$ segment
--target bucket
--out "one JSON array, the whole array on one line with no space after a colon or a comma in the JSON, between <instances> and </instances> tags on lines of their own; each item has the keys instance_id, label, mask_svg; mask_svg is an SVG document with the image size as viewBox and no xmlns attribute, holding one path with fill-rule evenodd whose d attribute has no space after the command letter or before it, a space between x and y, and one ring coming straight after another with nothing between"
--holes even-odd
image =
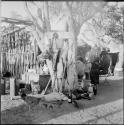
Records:
<instances>
[{"instance_id":1,"label":"bucket","mask_svg":"<svg viewBox=\"0 0 124 125\"><path fill-rule=\"evenodd\" d=\"M0 86L1 90L1 95L5 95L5 84L4 79L1 79L1 88Z\"/></svg>"}]
</instances>

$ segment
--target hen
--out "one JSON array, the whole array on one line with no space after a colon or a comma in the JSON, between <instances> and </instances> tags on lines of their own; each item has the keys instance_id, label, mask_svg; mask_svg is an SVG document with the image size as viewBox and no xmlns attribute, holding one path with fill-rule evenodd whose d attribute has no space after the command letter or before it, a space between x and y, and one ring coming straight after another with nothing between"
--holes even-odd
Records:
<instances>
[{"instance_id":1,"label":"hen","mask_svg":"<svg viewBox=\"0 0 124 125\"><path fill-rule=\"evenodd\" d=\"M19 93L21 97L26 103L29 107L29 109L30 111L32 106L33 107L37 105L38 105L41 100L41 98L37 98L32 96L27 95L26 92L25 87L24 89L20 89L20 92Z\"/></svg>"}]
</instances>

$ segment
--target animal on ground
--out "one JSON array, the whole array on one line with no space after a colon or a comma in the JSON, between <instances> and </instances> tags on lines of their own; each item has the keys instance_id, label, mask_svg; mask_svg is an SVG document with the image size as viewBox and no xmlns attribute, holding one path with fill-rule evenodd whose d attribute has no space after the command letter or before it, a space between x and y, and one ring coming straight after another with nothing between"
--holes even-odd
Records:
<instances>
[{"instance_id":1,"label":"animal on ground","mask_svg":"<svg viewBox=\"0 0 124 125\"><path fill-rule=\"evenodd\" d=\"M21 89L20 88L19 95L20 95L22 100L24 100L29 107L29 109L30 111L32 106L33 107L39 104L41 100L41 98L37 98L32 96L27 95L25 88Z\"/></svg>"},{"instance_id":2,"label":"animal on ground","mask_svg":"<svg viewBox=\"0 0 124 125\"><path fill-rule=\"evenodd\" d=\"M43 95L43 97L37 97L29 95L26 94L26 89L24 88L22 89L20 89L20 95L23 101L24 100L25 101L27 106L28 106L28 109L29 111L34 107L38 105L42 106L41 107L49 109L49 110L54 109L55 106L59 106L58 107L62 105L63 101L62 100L52 101L47 101L49 100L46 101Z\"/></svg>"}]
</instances>

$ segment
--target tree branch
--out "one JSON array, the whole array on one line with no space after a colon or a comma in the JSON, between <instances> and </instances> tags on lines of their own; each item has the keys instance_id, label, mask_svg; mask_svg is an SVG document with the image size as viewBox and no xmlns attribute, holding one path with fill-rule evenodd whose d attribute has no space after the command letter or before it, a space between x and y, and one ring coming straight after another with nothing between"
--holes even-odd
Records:
<instances>
[{"instance_id":1,"label":"tree branch","mask_svg":"<svg viewBox=\"0 0 124 125\"><path fill-rule=\"evenodd\" d=\"M46 27L46 30L49 31L51 30L50 21L49 14L49 10L48 1L47 1L45 2L44 3L44 13L46 24L45 23Z\"/></svg>"},{"instance_id":2,"label":"tree branch","mask_svg":"<svg viewBox=\"0 0 124 125\"><path fill-rule=\"evenodd\" d=\"M24 5L25 5L26 12L28 13L29 16L29 15L35 26L37 27L38 30L43 33L44 32L44 29L43 29L44 27L43 27L43 21L41 16L41 13L40 13L41 12L41 9L39 7L37 11L38 11L38 15L40 19L40 22L41 22L41 26L38 23L35 17L31 13L29 10L27 3L26 1ZM35 4L34 4L35 5ZM41 27L42 26L42 27Z\"/></svg>"},{"instance_id":3,"label":"tree branch","mask_svg":"<svg viewBox=\"0 0 124 125\"><path fill-rule=\"evenodd\" d=\"M104 2L102 5L95 8L94 12L85 18L83 19L82 24L93 17L93 16L99 12L102 12L104 7L107 5L107 2Z\"/></svg>"}]
</instances>

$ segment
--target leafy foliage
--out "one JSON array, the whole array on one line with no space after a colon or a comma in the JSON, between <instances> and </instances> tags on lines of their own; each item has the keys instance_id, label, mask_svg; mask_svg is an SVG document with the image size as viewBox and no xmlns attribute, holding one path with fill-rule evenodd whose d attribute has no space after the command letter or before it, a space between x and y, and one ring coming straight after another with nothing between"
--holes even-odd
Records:
<instances>
[{"instance_id":1,"label":"leafy foliage","mask_svg":"<svg viewBox=\"0 0 124 125\"><path fill-rule=\"evenodd\" d=\"M115 39L116 40L118 40L121 44L123 41L123 15L122 8L120 8L116 5L117 6L107 6L103 13L103 14L98 17L99 19L100 20L95 19L95 20L97 24L98 25L94 27L99 30L96 32L100 32L104 30L105 34L103 35L107 35Z\"/></svg>"},{"instance_id":2,"label":"leafy foliage","mask_svg":"<svg viewBox=\"0 0 124 125\"><path fill-rule=\"evenodd\" d=\"M111 36L111 37L116 39L120 41L121 42L123 42L123 24L122 26L123 22L123 17L121 8L118 8L117 6L113 6L109 8L107 12L108 14L107 15L110 20L111 24L109 25L108 26L106 33L106 34Z\"/></svg>"}]
</instances>

